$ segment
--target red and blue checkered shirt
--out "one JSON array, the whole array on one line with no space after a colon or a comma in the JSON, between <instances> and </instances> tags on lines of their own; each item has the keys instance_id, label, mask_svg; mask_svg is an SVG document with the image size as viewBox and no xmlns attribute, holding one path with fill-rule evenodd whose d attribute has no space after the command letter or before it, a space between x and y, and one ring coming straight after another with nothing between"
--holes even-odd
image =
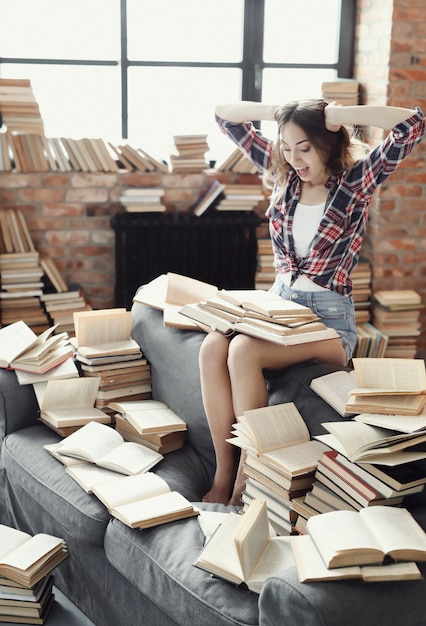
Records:
<instances>
[{"instance_id":1,"label":"red and blue checkered shirt","mask_svg":"<svg viewBox=\"0 0 426 626\"><path fill-rule=\"evenodd\" d=\"M397 167L423 137L425 125L422 111L418 107L415 114L392 129L384 140L364 158L358 161L348 173L332 175L325 184L328 191L325 211L318 230L304 258L297 257L292 234L293 217L301 194L301 180L293 170L289 173L284 194L276 202L271 204L266 212L274 253L274 266L276 273L292 273L291 285L301 274L314 283L343 295L350 295L352 291L351 271L357 263L368 220L368 215L374 191ZM229 122L215 116L221 130L233 140L247 157L263 172L270 168L273 142L267 138L250 122L239 124ZM275 198L276 186L270 197Z\"/></svg>"}]
</instances>

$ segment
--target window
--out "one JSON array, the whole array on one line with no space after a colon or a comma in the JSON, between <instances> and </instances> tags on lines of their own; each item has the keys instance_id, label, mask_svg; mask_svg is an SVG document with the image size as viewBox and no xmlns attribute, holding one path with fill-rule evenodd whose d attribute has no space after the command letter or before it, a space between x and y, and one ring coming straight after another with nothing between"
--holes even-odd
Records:
<instances>
[{"instance_id":1,"label":"window","mask_svg":"<svg viewBox=\"0 0 426 626\"><path fill-rule=\"evenodd\" d=\"M223 160L229 153L229 142L217 132L213 117L214 103L244 99L281 102L291 98L320 97L321 82L337 77L351 77L355 20L355 0L214 0L77 0L67 3L54 0L0 0L0 76L8 78L29 78L41 110L47 136L100 137L115 143L126 142L167 160L174 149L173 134L207 133L210 147L209 158Z\"/></svg>"}]
</instances>

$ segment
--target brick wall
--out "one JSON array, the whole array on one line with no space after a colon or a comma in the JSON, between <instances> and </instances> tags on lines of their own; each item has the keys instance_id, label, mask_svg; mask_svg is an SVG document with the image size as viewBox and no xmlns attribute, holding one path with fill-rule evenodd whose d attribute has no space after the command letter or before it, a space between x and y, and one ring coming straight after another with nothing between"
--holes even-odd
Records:
<instances>
[{"instance_id":1,"label":"brick wall","mask_svg":"<svg viewBox=\"0 0 426 626\"><path fill-rule=\"evenodd\" d=\"M367 104L384 104L406 107L419 105L426 114L426 6L423 0L358 0L355 70L355 76L362 84L362 103ZM373 290L386 289L415 289L426 299L426 140L424 140L397 171L380 187L373 204L363 254L371 260L373 269ZM418 343L420 352L426 352L426 313L422 313L422 334ZM371 135L372 143L381 136L377 132Z\"/></svg>"},{"instance_id":2,"label":"brick wall","mask_svg":"<svg viewBox=\"0 0 426 626\"><path fill-rule=\"evenodd\" d=\"M131 187L162 187L165 191L162 201L170 212L188 211L211 181L211 177L203 173L184 174L140 173L123 173L0 173L0 209L16 208L21 210L37 250L53 258L60 272L67 284L79 283L83 286L85 297L93 308L106 308L114 306L115 266L115 234L110 225L111 216L124 209L119 202L119 197L123 189ZM240 182L252 183L258 180L256 176L248 174L232 175L221 173L216 176L223 182Z\"/></svg>"}]
</instances>

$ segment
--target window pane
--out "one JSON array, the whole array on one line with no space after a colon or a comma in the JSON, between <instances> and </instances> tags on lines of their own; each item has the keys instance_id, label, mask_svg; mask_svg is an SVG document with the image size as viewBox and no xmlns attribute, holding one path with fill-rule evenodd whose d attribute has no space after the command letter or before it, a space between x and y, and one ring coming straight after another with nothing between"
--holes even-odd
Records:
<instances>
[{"instance_id":1,"label":"window pane","mask_svg":"<svg viewBox=\"0 0 426 626\"><path fill-rule=\"evenodd\" d=\"M220 62L241 62L242 51L243 0L214 0L178 0L128 0L128 57L133 60Z\"/></svg>"},{"instance_id":2,"label":"window pane","mask_svg":"<svg viewBox=\"0 0 426 626\"><path fill-rule=\"evenodd\" d=\"M214 120L215 105L224 102L239 100L241 91L241 70L231 69L165 68L137 68L129 69L129 143L146 150L158 158L170 162L170 154L176 153L172 135L185 134L207 134L210 151L206 154L207 159L220 159L231 153L232 146L219 130Z\"/></svg>"},{"instance_id":3,"label":"window pane","mask_svg":"<svg viewBox=\"0 0 426 626\"><path fill-rule=\"evenodd\" d=\"M37 58L118 59L120 48L120 5L118 0L73 0L69 2L54 0L15 0L2 3L0 26L1 53L2 57Z\"/></svg>"},{"instance_id":4,"label":"window pane","mask_svg":"<svg viewBox=\"0 0 426 626\"><path fill-rule=\"evenodd\" d=\"M322 93L321 88L322 82L335 80L337 76L337 71L330 69L274 69L270 68L263 71L263 83L262 98L263 102L282 103L292 100L297 100L315 98L322 98ZM271 122L262 122L262 131L269 136L271 132L275 133L275 124Z\"/></svg>"},{"instance_id":5,"label":"window pane","mask_svg":"<svg viewBox=\"0 0 426 626\"><path fill-rule=\"evenodd\" d=\"M29 79L44 122L46 136L51 137L67 136L72 138L91 137L101 137L112 141L121 136L120 89L120 75L117 67L58 66L20 65L5 64L2 73L4 78L25 78Z\"/></svg>"},{"instance_id":6,"label":"window pane","mask_svg":"<svg viewBox=\"0 0 426 626\"><path fill-rule=\"evenodd\" d=\"M340 0L300 0L294 2L279 0L265 0L265 30L264 61L274 63L337 63L340 16Z\"/></svg>"}]
</instances>

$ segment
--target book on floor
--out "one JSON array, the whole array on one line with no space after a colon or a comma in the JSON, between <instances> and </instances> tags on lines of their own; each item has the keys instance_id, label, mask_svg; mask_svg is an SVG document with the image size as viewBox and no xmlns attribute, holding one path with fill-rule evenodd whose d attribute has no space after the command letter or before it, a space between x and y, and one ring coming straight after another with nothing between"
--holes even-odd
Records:
<instances>
[{"instance_id":1,"label":"book on floor","mask_svg":"<svg viewBox=\"0 0 426 626\"><path fill-rule=\"evenodd\" d=\"M32 536L27 533L5 525L0 525L0 575L28 587L32 587L58 565L67 558L68 554L64 540L54 536L42 533Z\"/></svg>"},{"instance_id":2,"label":"book on floor","mask_svg":"<svg viewBox=\"0 0 426 626\"><path fill-rule=\"evenodd\" d=\"M193 565L235 585L252 591L259 594L266 579L277 574L287 567L294 565L294 560L288 537L282 536L276 536L269 523L265 500L254 500L242 515L231 512L222 522L193 562Z\"/></svg>"}]
</instances>

